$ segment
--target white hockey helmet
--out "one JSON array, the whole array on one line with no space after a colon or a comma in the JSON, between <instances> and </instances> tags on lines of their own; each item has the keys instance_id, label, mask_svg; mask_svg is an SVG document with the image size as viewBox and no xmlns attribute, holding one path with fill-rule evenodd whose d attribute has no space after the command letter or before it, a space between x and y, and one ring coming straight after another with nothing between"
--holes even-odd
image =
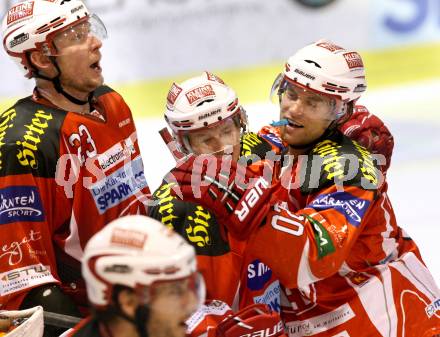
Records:
<instances>
[{"instance_id":1,"label":"white hockey helmet","mask_svg":"<svg viewBox=\"0 0 440 337\"><path fill-rule=\"evenodd\" d=\"M35 50L39 50L43 52L47 55L57 56L57 50L53 43L54 36L63 31L66 32L74 26L82 22L88 21L90 24L90 32L101 39L105 38L107 34L106 28L100 19L95 15L91 15L84 3L79 0L35 0L20 2L15 5L8 11L3 19L2 25L3 45L5 50L25 73L26 78L31 78L36 70L29 61L28 53Z\"/></svg>"},{"instance_id":2,"label":"white hockey helmet","mask_svg":"<svg viewBox=\"0 0 440 337\"><path fill-rule=\"evenodd\" d=\"M196 260L194 248L190 245L180 236L155 219L140 215L130 215L112 221L90 239L85 248L82 263L82 271L87 287L87 292L89 300L95 307L104 309L111 304L114 286L119 285L132 288L142 296L147 295L151 287L157 282L175 281L191 278L195 293L200 303L204 300L204 285L200 275L196 271ZM148 305L143 297L144 304Z\"/></svg>"},{"instance_id":3,"label":"white hockey helmet","mask_svg":"<svg viewBox=\"0 0 440 337\"><path fill-rule=\"evenodd\" d=\"M288 83L296 85L304 89L342 101L343 104L339 105L341 111L337 111L337 118L342 117L344 114L346 103L356 101L367 88L366 83L364 65L361 57L356 51L348 50L335 44L330 41L324 40L320 40L301 49L288 59L283 73L278 76L273 85L271 96L275 91L282 92Z\"/></svg>"},{"instance_id":4,"label":"white hockey helmet","mask_svg":"<svg viewBox=\"0 0 440 337\"><path fill-rule=\"evenodd\" d=\"M246 113L239 103L238 98L233 89L226 85L222 79L215 75L209 72L204 72L202 75L191 78L179 84L173 83L169 91L167 98L167 104L165 114L165 119L180 143L186 151L190 150L188 143L184 136L189 132L212 127L227 119L236 117L240 126L246 129Z\"/></svg>"},{"instance_id":5,"label":"white hockey helmet","mask_svg":"<svg viewBox=\"0 0 440 337\"><path fill-rule=\"evenodd\" d=\"M42 337L44 332L44 326L43 309L40 305L29 309L14 311L0 311L0 316L7 318L11 320L18 325L18 326L4 336L7 337Z\"/></svg>"}]
</instances>

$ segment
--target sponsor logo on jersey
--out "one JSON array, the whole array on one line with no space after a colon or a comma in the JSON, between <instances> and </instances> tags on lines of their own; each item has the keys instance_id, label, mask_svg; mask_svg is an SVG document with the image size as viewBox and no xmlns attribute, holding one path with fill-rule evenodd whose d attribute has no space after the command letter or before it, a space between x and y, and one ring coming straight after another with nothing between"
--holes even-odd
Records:
<instances>
[{"instance_id":1,"label":"sponsor logo on jersey","mask_svg":"<svg viewBox=\"0 0 440 337\"><path fill-rule=\"evenodd\" d=\"M121 229L119 228L115 228L112 233L111 239L111 243L115 244L134 248L141 249L143 248L147 238L146 234L138 231Z\"/></svg>"},{"instance_id":2,"label":"sponsor logo on jersey","mask_svg":"<svg viewBox=\"0 0 440 337\"><path fill-rule=\"evenodd\" d=\"M429 318L430 318L438 312L440 311L440 297L438 298L437 298L430 304L425 308L425 311L428 317Z\"/></svg>"},{"instance_id":3,"label":"sponsor logo on jersey","mask_svg":"<svg viewBox=\"0 0 440 337\"><path fill-rule=\"evenodd\" d=\"M349 68L352 69L356 68L360 68L364 67L362 60L360 56L357 52L351 52L343 54Z\"/></svg>"},{"instance_id":4,"label":"sponsor logo on jersey","mask_svg":"<svg viewBox=\"0 0 440 337\"><path fill-rule=\"evenodd\" d=\"M280 304L280 295L281 291L279 281L277 280L272 283L267 287L262 295L254 297L254 302L257 303L262 303L268 305L273 311L280 312L281 309Z\"/></svg>"},{"instance_id":5,"label":"sponsor logo on jersey","mask_svg":"<svg viewBox=\"0 0 440 337\"><path fill-rule=\"evenodd\" d=\"M105 172L110 169L114 167L125 160L131 158L131 155L136 153L136 149L133 142L131 136L123 141L114 145L109 149L103 153L98 155L98 162L101 169Z\"/></svg>"},{"instance_id":6,"label":"sponsor logo on jersey","mask_svg":"<svg viewBox=\"0 0 440 337\"><path fill-rule=\"evenodd\" d=\"M5 143L3 143L3 141L6 135L6 133L8 129L13 127L13 121L16 116L16 112L15 109L10 109L0 114L0 171L2 168L2 156L1 149L3 145L5 145Z\"/></svg>"},{"instance_id":7,"label":"sponsor logo on jersey","mask_svg":"<svg viewBox=\"0 0 440 337\"><path fill-rule=\"evenodd\" d=\"M173 224L173 220L178 218L174 213L174 207L172 200L175 198L171 194L171 188L176 184L171 183L169 184L164 184L155 192L153 197L158 201L158 212L161 216L160 221L164 224L169 228L174 228Z\"/></svg>"},{"instance_id":8,"label":"sponsor logo on jersey","mask_svg":"<svg viewBox=\"0 0 440 337\"><path fill-rule=\"evenodd\" d=\"M23 259L24 254L28 255L43 255L47 254L43 251L31 251L30 247L35 246L31 243L41 240L42 236L40 232L31 229L28 234L24 236L21 240L3 244L0 248L0 259L4 257L8 259L7 261L10 266L16 265L21 263ZM42 246L38 244L37 246Z\"/></svg>"},{"instance_id":9,"label":"sponsor logo on jersey","mask_svg":"<svg viewBox=\"0 0 440 337\"><path fill-rule=\"evenodd\" d=\"M241 155L244 156L248 156L252 155L253 151L253 148L257 146L262 143L262 141L258 136L257 134L253 133L245 133L241 138L241 144L242 142L241 151Z\"/></svg>"},{"instance_id":10,"label":"sponsor logo on jersey","mask_svg":"<svg viewBox=\"0 0 440 337\"><path fill-rule=\"evenodd\" d=\"M19 141L16 141L16 143L19 147L17 154L17 158L19 162L22 166L29 166L34 169L38 168L38 163L36 157L36 153L38 150L38 146L41 141L40 137L44 136L45 132L48 127L48 121L53 119L52 115L42 110L37 110L37 111L32 119L30 124L24 125L25 128L28 129Z\"/></svg>"},{"instance_id":11,"label":"sponsor logo on jersey","mask_svg":"<svg viewBox=\"0 0 440 337\"><path fill-rule=\"evenodd\" d=\"M26 2L16 5L9 10L7 16L7 25L17 21L33 15L33 11L34 3L33 1L29 2Z\"/></svg>"},{"instance_id":12,"label":"sponsor logo on jersey","mask_svg":"<svg viewBox=\"0 0 440 337\"><path fill-rule=\"evenodd\" d=\"M344 304L328 313L313 317L306 320L301 321L287 322L286 327L289 337L297 337L313 335L326 331L327 331L344 323L355 317L355 315L352 309L349 304Z\"/></svg>"},{"instance_id":13,"label":"sponsor logo on jersey","mask_svg":"<svg viewBox=\"0 0 440 337\"><path fill-rule=\"evenodd\" d=\"M249 264L247 270L248 271L247 278L247 287L252 290L259 290L263 289L266 284L270 279L272 275L272 270L266 265L260 261L261 260L256 259Z\"/></svg>"},{"instance_id":14,"label":"sponsor logo on jersey","mask_svg":"<svg viewBox=\"0 0 440 337\"><path fill-rule=\"evenodd\" d=\"M0 296L5 296L9 294L24 290L25 289L33 287L40 284L52 283L57 282L50 272L50 266L38 264L28 266L16 269L0 274Z\"/></svg>"},{"instance_id":15,"label":"sponsor logo on jersey","mask_svg":"<svg viewBox=\"0 0 440 337\"><path fill-rule=\"evenodd\" d=\"M40 194L35 186L11 186L0 190L0 224L5 224L20 221L30 221L35 222L44 220L44 214Z\"/></svg>"},{"instance_id":16,"label":"sponsor logo on jersey","mask_svg":"<svg viewBox=\"0 0 440 337\"><path fill-rule=\"evenodd\" d=\"M347 278L355 285L361 287L366 283L369 281L370 277L369 275L361 272L357 272L351 271L352 272L348 272L345 276Z\"/></svg>"},{"instance_id":17,"label":"sponsor logo on jersey","mask_svg":"<svg viewBox=\"0 0 440 337\"><path fill-rule=\"evenodd\" d=\"M373 162L373 159L370 152L367 149L356 142L352 142L362 158L359 162L360 170L363 176L363 178L367 180L369 184L373 186L377 186L379 182L379 177L378 179L379 172Z\"/></svg>"},{"instance_id":18,"label":"sponsor logo on jersey","mask_svg":"<svg viewBox=\"0 0 440 337\"><path fill-rule=\"evenodd\" d=\"M193 214L187 217L188 221L189 220L185 228L186 234L189 241L196 244L199 247L203 247L208 246L212 244L212 242L209 230L209 222L212 218L209 212L204 209L203 207L198 205L195 210Z\"/></svg>"},{"instance_id":19,"label":"sponsor logo on jersey","mask_svg":"<svg viewBox=\"0 0 440 337\"><path fill-rule=\"evenodd\" d=\"M367 210L370 204L368 200L361 199L356 197L349 193L345 192L337 192L333 193L320 195L307 206L317 210L324 210L332 208L336 210L346 218L349 223L357 227L359 226L361 222L363 217Z\"/></svg>"},{"instance_id":20,"label":"sponsor logo on jersey","mask_svg":"<svg viewBox=\"0 0 440 337\"><path fill-rule=\"evenodd\" d=\"M318 252L318 258L322 258L334 252L335 252L335 248L331 238L328 232L324 226L320 222L309 216L305 215L311 224L313 229L315 238L315 242L317 246Z\"/></svg>"},{"instance_id":21,"label":"sponsor logo on jersey","mask_svg":"<svg viewBox=\"0 0 440 337\"><path fill-rule=\"evenodd\" d=\"M119 204L137 193L141 193L141 189L147 186L147 183L144 174L144 170L142 160L140 156L135 159L120 169L116 171L102 180L94 184L90 188L90 192L92 195L99 213L102 214L107 210Z\"/></svg>"},{"instance_id":22,"label":"sponsor logo on jersey","mask_svg":"<svg viewBox=\"0 0 440 337\"><path fill-rule=\"evenodd\" d=\"M195 88L187 92L185 95L186 96L188 101L191 105L207 97L215 97L215 93L211 85L209 84L208 84L203 86Z\"/></svg>"}]
</instances>

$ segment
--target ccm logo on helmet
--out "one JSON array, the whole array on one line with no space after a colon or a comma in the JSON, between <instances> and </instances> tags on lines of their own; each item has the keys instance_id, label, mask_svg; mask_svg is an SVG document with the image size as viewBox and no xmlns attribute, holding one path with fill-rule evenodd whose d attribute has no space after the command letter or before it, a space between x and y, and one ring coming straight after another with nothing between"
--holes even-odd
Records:
<instances>
[{"instance_id":1,"label":"ccm logo on helmet","mask_svg":"<svg viewBox=\"0 0 440 337\"><path fill-rule=\"evenodd\" d=\"M249 213L251 208L257 203L263 193L263 190L267 189L269 185L267 181L260 177L257 181L254 186L251 190L245 197L245 199L241 203L242 208L240 210L236 209L234 213L239 217L237 218L241 221L245 220Z\"/></svg>"},{"instance_id":2,"label":"ccm logo on helmet","mask_svg":"<svg viewBox=\"0 0 440 337\"><path fill-rule=\"evenodd\" d=\"M271 328L262 329L248 334L244 334L239 337L271 337L276 336L284 330L283 324L280 320L276 325Z\"/></svg>"}]
</instances>

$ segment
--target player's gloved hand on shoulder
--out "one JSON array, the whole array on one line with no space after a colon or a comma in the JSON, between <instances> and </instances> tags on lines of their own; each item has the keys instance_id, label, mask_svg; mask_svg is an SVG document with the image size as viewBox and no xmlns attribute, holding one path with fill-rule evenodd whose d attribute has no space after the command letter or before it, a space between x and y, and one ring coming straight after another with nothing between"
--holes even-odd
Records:
<instances>
[{"instance_id":1,"label":"player's gloved hand on shoulder","mask_svg":"<svg viewBox=\"0 0 440 337\"><path fill-rule=\"evenodd\" d=\"M226 318L214 329L208 329L208 337L229 337L252 336L271 336L275 337L282 336L286 337L284 330L284 325L278 313L270 310L267 305L261 304L254 304L243 309L236 313Z\"/></svg>"},{"instance_id":2,"label":"player's gloved hand on shoulder","mask_svg":"<svg viewBox=\"0 0 440 337\"><path fill-rule=\"evenodd\" d=\"M339 128L342 133L366 148L373 154L380 154L385 156L386 162L384 165L380 166L383 173L386 173L390 165L394 144L394 140L390 131L378 117L372 114L363 106L356 106L355 110L349 120L342 124Z\"/></svg>"},{"instance_id":3,"label":"player's gloved hand on shoulder","mask_svg":"<svg viewBox=\"0 0 440 337\"><path fill-rule=\"evenodd\" d=\"M238 238L245 238L262 222L269 210L272 187L270 181L256 175L244 165L238 164L232 161L229 155L218 157L211 155L190 155L186 161L178 163L176 167L172 169L166 178L167 182L176 182L172 189L172 193L186 201L192 201L204 207L214 213L218 221L224 225L234 235Z\"/></svg>"}]
</instances>

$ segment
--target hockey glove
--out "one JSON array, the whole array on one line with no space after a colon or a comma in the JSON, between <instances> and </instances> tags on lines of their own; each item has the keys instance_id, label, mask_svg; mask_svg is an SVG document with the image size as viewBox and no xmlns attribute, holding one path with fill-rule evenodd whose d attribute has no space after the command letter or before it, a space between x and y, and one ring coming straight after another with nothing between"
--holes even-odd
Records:
<instances>
[{"instance_id":1,"label":"hockey glove","mask_svg":"<svg viewBox=\"0 0 440 337\"><path fill-rule=\"evenodd\" d=\"M225 226L234 235L238 238L246 238L264 219L270 207L270 196L273 189L270 182L261 177L257 176L244 165L237 164L231 160L231 156L226 155L221 158L210 155L202 155L196 156L192 155L186 161L179 163L169 174L166 179L169 182L175 182L171 192L183 200L197 203L214 213L218 221Z\"/></svg>"},{"instance_id":2,"label":"hockey glove","mask_svg":"<svg viewBox=\"0 0 440 337\"><path fill-rule=\"evenodd\" d=\"M228 317L224 320L214 329L208 331L208 337L229 337L252 336L271 336L275 337L280 336L285 336L283 323L278 313L270 310L265 304L255 304L245 308L233 315Z\"/></svg>"},{"instance_id":3,"label":"hockey glove","mask_svg":"<svg viewBox=\"0 0 440 337\"><path fill-rule=\"evenodd\" d=\"M356 106L353 114L349 120L340 126L340 131L345 135L366 148L373 154L380 154L385 157L386 161L381 167L382 172L385 174L389 167L390 166L394 143L393 137L389 130L378 117L368 112L366 108L362 106Z\"/></svg>"}]
</instances>

